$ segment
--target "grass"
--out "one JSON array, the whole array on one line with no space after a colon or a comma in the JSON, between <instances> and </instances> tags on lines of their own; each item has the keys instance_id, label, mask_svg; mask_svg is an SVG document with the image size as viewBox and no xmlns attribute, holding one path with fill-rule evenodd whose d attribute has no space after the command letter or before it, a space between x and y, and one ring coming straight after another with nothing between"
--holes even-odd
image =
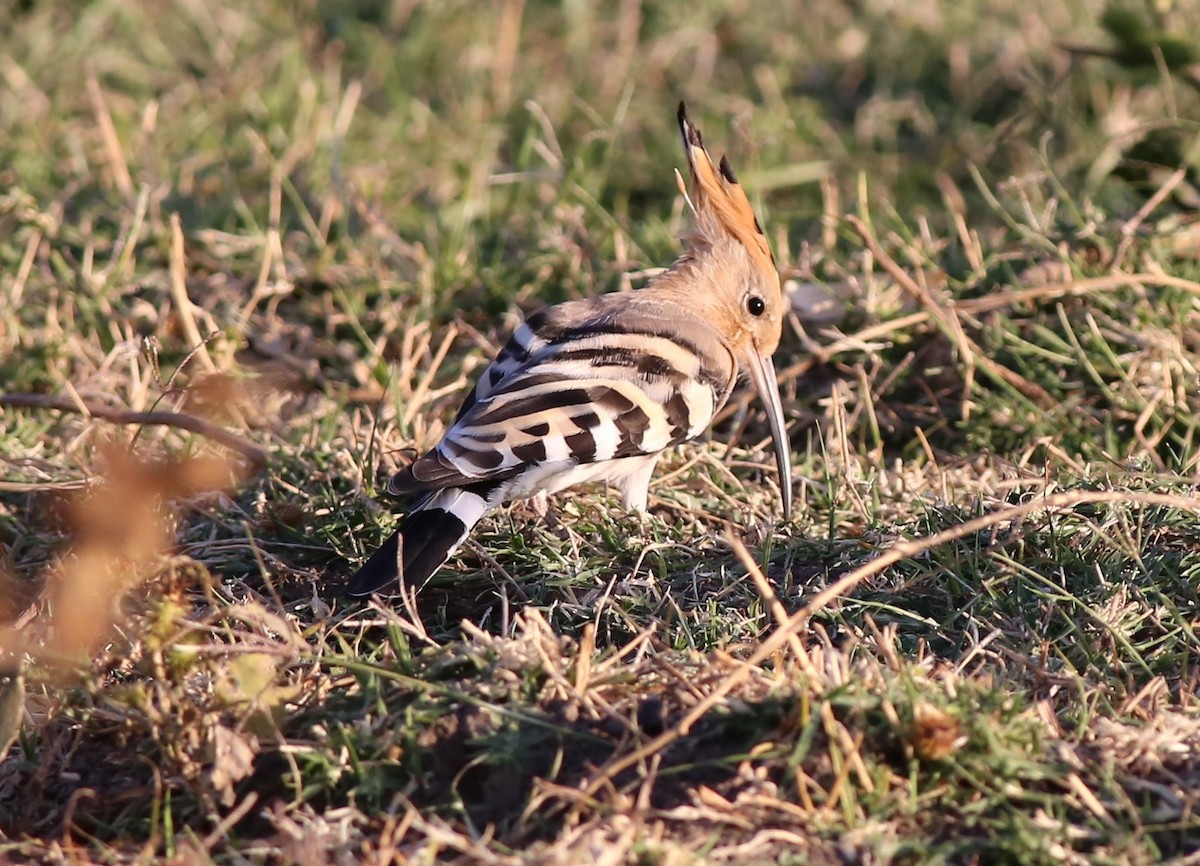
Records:
<instances>
[{"instance_id":1,"label":"grass","mask_svg":"<svg viewBox=\"0 0 1200 866\"><path fill-rule=\"evenodd\" d=\"M375 862L1190 863L1200 849L1198 680L1200 252L1196 12L1186 4L1063 2L736 4L506 2L479 4L150 4L99 3L8 3L0 64L0 728L0 859L42 862ZM493 516L408 610L346 605L339 583L395 524L380 482L412 453L435 442L481 367L522 314L563 299L636 287L675 256L686 219L670 173L680 162L672 112L680 97L752 193L793 294L795 312L777 358L798 476L796 520L781 526L766 431L753 401L739 394L706 440L666 456L651 488L652 519L638 527L602 489L559 498L551 524L520 503Z\"/></svg>"}]
</instances>

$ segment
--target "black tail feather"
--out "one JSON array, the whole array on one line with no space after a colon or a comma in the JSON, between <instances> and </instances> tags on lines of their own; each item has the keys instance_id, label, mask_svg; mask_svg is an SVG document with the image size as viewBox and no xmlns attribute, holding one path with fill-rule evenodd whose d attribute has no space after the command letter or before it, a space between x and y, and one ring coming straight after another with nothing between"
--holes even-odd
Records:
<instances>
[{"instance_id":1,"label":"black tail feather","mask_svg":"<svg viewBox=\"0 0 1200 866\"><path fill-rule=\"evenodd\" d=\"M350 579L345 591L350 597L364 597L380 591L394 582L398 585L398 579L400 571L399 558L399 548L401 533L397 529Z\"/></svg>"},{"instance_id":2,"label":"black tail feather","mask_svg":"<svg viewBox=\"0 0 1200 866\"><path fill-rule=\"evenodd\" d=\"M373 594L394 595L399 592L402 575L404 585L419 588L441 567L461 542L468 528L455 514L437 507L417 511L405 516L400 526L350 579L345 593L352 597L365 597Z\"/></svg>"}]
</instances>

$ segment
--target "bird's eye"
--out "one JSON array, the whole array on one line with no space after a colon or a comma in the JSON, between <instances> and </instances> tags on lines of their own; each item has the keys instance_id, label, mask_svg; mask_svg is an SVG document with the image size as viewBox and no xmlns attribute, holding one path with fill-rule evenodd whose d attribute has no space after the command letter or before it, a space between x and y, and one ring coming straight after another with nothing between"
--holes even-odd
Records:
<instances>
[{"instance_id":1,"label":"bird's eye","mask_svg":"<svg viewBox=\"0 0 1200 866\"><path fill-rule=\"evenodd\" d=\"M757 317L762 315L765 311L765 303L762 298L756 295L752 295L747 298L746 307L749 313L753 316Z\"/></svg>"}]
</instances>

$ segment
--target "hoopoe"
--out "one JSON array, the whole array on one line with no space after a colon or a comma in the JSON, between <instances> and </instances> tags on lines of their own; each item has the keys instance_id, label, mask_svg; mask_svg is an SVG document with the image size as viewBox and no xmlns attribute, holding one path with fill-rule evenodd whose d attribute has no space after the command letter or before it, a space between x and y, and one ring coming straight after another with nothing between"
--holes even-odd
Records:
<instances>
[{"instance_id":1,"label":"hoopoe","mask_svg":"<svg viewBox=\"0 0 1200 866\"><path fill-rule=\"evenodd\" d=\"M645 512L653 467L665 449L701 435L727 401L741 371L747 371L766 408L775 451L783 511L791 512L790 455L772 356L780 341L786 305L774 259L747 197L725 158L715 165L681 101L677 117L692 181L690 196L677 170L676 179L696 223L681 258L643 289L565 302L537 312L521 325L480 378L438 445L391 479L388 493L418 497L399 527L349 581L348 594L357 596L421 585L448 560L487 511L503 503L561 490L584 482L604 481L618 488L625 508Z\"/></svg>"}]
</instances>

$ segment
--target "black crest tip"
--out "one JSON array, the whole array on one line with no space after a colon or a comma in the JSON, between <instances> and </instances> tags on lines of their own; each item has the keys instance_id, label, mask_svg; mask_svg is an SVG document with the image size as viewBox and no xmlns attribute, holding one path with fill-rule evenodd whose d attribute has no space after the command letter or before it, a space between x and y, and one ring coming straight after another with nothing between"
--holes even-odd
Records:
<instances>
[{"instance_id":1,"label":"black crest tip","mask_svg":"<svg viewBox=\"0 0 1200 866\"><path fill-rule=\"evenodd\" d=\"M725 180L733 184L738 184L738 181L728 161L727 157L723 155L720 160L719 167L721 173Z\"/></svg>"},{"instance_id":2,"label":"black crest tip","mask_svg":"<svg viewBox=\"0 0 1200 866\"><path fill-rule=\"evenodd\" d=\"M688 116L685 100L681 100L679 104L677 116L681 133L686 146L695 146L703 148L702 136L700 130L692 124Z\"/></svg>"}]
</instances>

